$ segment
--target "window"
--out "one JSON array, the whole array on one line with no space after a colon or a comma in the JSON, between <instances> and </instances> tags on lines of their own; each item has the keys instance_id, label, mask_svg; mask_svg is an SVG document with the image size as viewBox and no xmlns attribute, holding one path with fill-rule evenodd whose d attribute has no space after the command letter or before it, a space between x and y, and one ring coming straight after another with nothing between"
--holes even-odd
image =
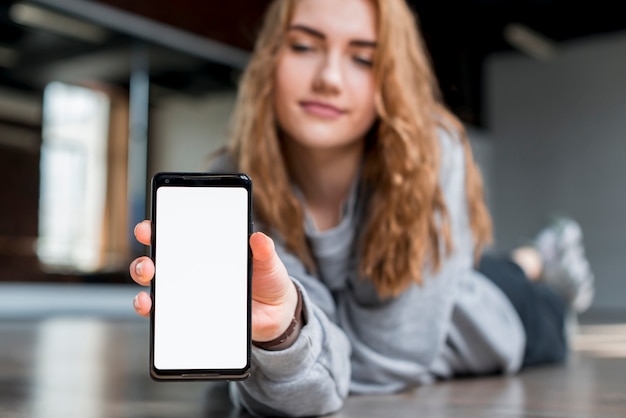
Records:
<instances>
[{"instance_id":1,"label":"window","mask_svg":"<svg viewBox=\"0 0 626 418\"><path fill-rule=\"evenodd\" d=\"M107 154L110 102L106 94L88 88L53 82L46 87L44 92L41 160L38 255L45 269L90 272L97 270L102 265L102 240L107 192Z\"/></svg>"}]
</instances>

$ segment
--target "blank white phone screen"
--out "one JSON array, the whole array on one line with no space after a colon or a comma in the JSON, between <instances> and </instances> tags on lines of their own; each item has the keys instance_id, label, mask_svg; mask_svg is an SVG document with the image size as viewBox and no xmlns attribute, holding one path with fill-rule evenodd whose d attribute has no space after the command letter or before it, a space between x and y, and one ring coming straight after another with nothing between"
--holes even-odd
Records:
<instances>
[{"instance_id":1,"label":"blank white phone screen","mask_svg":"<svg viewBox=\"0 0 626 418\"><path fill-rule=\"evenodd\" d=\"M169 186L158 188L156 194L154 349L154 367L163 370L214 369L243 369L247 363L248 232L248 191L242 187L190 187Z\"/></svg>"}]
</instances>

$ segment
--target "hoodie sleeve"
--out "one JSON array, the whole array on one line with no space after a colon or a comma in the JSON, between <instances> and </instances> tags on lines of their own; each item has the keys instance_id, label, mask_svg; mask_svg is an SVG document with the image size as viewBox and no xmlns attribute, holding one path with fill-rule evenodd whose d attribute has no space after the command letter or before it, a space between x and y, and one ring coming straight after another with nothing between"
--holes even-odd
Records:
<instances>
[{"instance_id":1,"label":"hoodie sleeve","mask_svg":"<svg viewBox=\"0 0 626 418\"><path fill-rule=\"evenodd\" d=\"M268 351L252 346L252 355L251 376L245 381L231 383L231 398L236 405L244 408L254 415L271 416L311 416L328 414L341 408L348 394L351 371L350 366L350 344L345 334L335 323L335 305L331 294L321 281L307 273L303 265L296 257L289 253L277 241L276 248L292 279L302 292L304 317L306 321L293 345L282 351Z\"/></svg>"}]
</instances>

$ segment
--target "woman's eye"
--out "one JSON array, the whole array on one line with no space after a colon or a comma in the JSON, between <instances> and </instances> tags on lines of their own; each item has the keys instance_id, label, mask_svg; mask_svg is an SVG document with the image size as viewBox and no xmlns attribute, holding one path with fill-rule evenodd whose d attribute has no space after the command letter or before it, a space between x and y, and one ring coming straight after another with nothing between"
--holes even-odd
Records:
<instances>
[{"instance_id":1,"label":"woman's eye","mask_svg":"<svg viewBox=\"0 0 626 418\"><path fill-rule=\"evenodd\" d=\"M292 51L297 52L304 52L311 51L314 49L311 46L303 44L291 44L290 47Z\"/></svg>"},{"instance_id":2,"label":"woman's eye","mask_svg":"<svg viewBox=\"0 0 626 418\"><path fill-rule=\"evenodd\" d=\"M362 57L360 57L356 56L358 57L353 57L353 59L357 64L362 65L368 67L372 67L373 65L373 61L370 59Z\"/></svg>"}]
</instances>

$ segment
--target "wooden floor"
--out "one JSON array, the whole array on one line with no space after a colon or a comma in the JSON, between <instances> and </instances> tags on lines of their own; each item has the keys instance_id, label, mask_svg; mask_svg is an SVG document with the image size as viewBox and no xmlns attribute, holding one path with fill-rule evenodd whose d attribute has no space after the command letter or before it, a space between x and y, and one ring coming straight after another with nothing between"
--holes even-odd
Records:
<instances>
[{"instance_id":1,"label":"wooden floor","mask_svg":"<svg viewBox=\"0 0 626 418\"><path fill-rule=\"evenodd\" d=\"M130 310L116 316L101 310L91 314L88 308L64 310L58 307L45 314L28 315L26 309L19 315L0 309L0 418L32 417L37 418L184 417L243 417L247 415L231 409L223 384L195 383L158 383L151 381L148 375L148 321L134 317ZM573 343L574 350L567 364L562 366L529 369L514 377L492 377L449 381L421 387L407 393L385 396L350 397L343 410L332 416L340 418L405 417L626 417L626 325L612 321L591 321L580 325ZM0 298L0 308L10 303ZM27 292L21 302L29 304ZM52 291L50 300L58 300ZM123 294L124 303L131 301Z\"/></svg>"}]
</instances>

